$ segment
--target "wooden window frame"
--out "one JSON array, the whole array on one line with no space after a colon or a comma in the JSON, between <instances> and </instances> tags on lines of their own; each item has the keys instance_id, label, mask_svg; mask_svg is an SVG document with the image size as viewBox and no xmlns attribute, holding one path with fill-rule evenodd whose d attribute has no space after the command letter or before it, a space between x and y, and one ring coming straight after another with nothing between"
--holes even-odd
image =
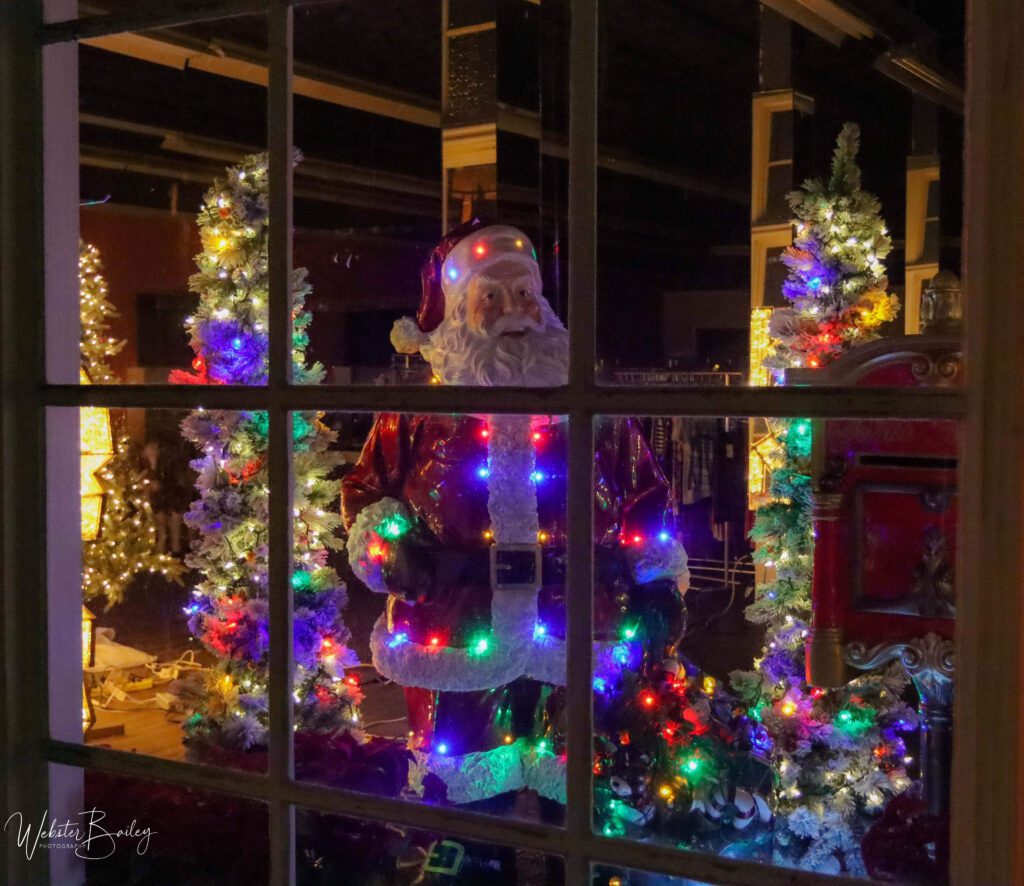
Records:
<instances>
[{"instance_id":1,"label":"wooden window frame","mask_svg":"<svg viewBox=\"0 0 1024 886\"><path fill-rule=\"evenodd\" d=\"M292 3L287 0L145 0L130 13L44 24L44 0L9 0L0 6L0 314L3 409L0 417L3 511L2 741L5 809L39 813L60 785L53 764L147 778L264 801L270 809L271 874L274 885L294 882L294 809L301 806L522 847L565 857L568 884L589 884L591 863L647 869L720 884L821 884L837 882L822 875L597 836L591 828L591 615L592 419L599 414L949 418L963 420L963 525L958 570L957 680L953 801L953 884L1024 883L1024 714L1024 552L1024 347L1024 300L1016 292L1024 280L1024 183L1016 173L1024 164L1024 65L1014 47L1024 46L1024 6L980 0L969 3L965 242L965 287L968 306L968 386L964 391L752 388L666 389L600 388L594 378L596 313L597 0L573 0L570 72L569 316L573 337L569 385L556 389L290 386L288 270L291 266ZM293 409L548 413L569 415L569 582L574 603L568 615L568 811L565 828L410 803L296 782L292 763L291 645L289 424ZM47 625L57 616L47 604L47 535L55 530L44 492L59 474L60 462L45 458L47 417L58 407L260 409L270 414L271 590L270 769L265 776L138 756L52 737ZM266 387L77 386L69 367L77 362L77 321L69 328L73 243L59 243L59 207L77 205L77 178L58 166L62 156L53 136L75 107L74 76L47 68L47 56L72 53L78 39L251 13L266 12L269 31L268 137L271 190L271 370ZM5 838L0 865L8 883L48 883L51 875L46 855L28 861L12 840Z\"/></svg>"}]
</instances>

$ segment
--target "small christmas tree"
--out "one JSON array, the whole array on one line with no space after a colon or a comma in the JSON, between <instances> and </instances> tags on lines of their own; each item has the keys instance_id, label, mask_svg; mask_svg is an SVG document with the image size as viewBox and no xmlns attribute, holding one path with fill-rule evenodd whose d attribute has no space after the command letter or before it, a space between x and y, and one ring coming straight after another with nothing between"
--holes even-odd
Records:
<instances>
[{"instance_id":1,"label":"small christmas tree","mask_svg":"<svg viewBox=\"0 0 1024 886\"><path fill-rule=\"evenodd\" d=\"M789 271L782 293L793 306L774 311L770 333L777 344L764 365L777 369L796 367L819 368L854 345L876 338L879 326L895 318L900 306L897 297L886 292L887 282L883 261L891 249L891 240L880 213L879 199L861 188L861 173L855 161L859 145L859 129L855 124L845 124L838 138L829 181L811 180L787 196L795 217L795 243L784 251L781 259Z\"/></svg>"},{"instance_id":2,"label":"small christmas tree","mask_svg":"<svg viewBox=\"0 0 1024 886\"><path fill-rule=\"evenodd\" d=\"M118 354L126 343L109 335L109 319L119 315L107 297L107 285L102 273L102 265L99 252L94 246L80 241L79 270L80 316L80 353L83 368L92 384L113 384L118 382L108 363L109 359Z\"/></svg>"},{"instance_id":3,"label":"small christmas tree","mask_svg":"<svg viewBox=\"0 0 1024 886\"><path fill-rule=\"evenodd\" d=\"M126 592L136 575L145 572L161 575L179 584L184 565L174 557L157 551L155 523L147 488L148 482L133 443L126 435L117 440L113 456L95 475L104 493L103 510L98 537L83 544L83 596L87 601L104 596L107 609L123 601ZM80 243L79 269L82 367L91 382L109 384L118 382L107 361L122 350L125 342L109 335L109 318L118 315L109 301L98 250L92 245Z\"/></svg>"},{"instance_id":4,"label":"small christmas tree","mask_svg":"<svg viewBox=\"0 0 1024 886\"><path fill-rule=\"evenodd\" d=\"M918 716L901 698L908 681L897 667L860 677L838 691L813 688L806 683L804 641L810 616L814 544L812 530L811 465L812 425L805 419L779 421L775 426L776 460L770 477L769 502L758 509L751 537L756 543L755 561L774 571L774 579L759 585L746 617L766 626L765 647L752 672L733 673L732 687L746 703L751 717L762 724L760 742L777 772L775 861L832 873L866 874L860 856L860 839L871 816L880 811L887 797L908 787L901 733L915 729ZM861 189L856 157L859 136L856 125L846 124L838 139L829 182L810 181L788 198L796 216L796 241L782 256L790 272L783 291L793 308L777 310L771 322L775 348L764 364L775 369L822 366L855 345L876 338L880 324L895 317L899 302L886 291L883 261L891 246L876 198Z\"/></svg>"},{"instance_id":5,"label":"small christmas tree","mask_svg":"<svg viewBox=\"0 0 1024 886\"><path fill-rule=\"evenodd\" d=\"M219 660L207 679L206 693L186 727L192 742L246 750L264 745L267 730L268 574L267 412L199 411L186 418L181 429L202 453L192 464L198 474L196 486L199 495L184 519L200 534L186 563L204 575L187 610L192 631ZM187 322L195 355L192 373L177 371L170 378L176 383L266 384L268 361L268 188L266 155L248 156L208 190L198 218L203 249L189 287L201 297L198 309ZM336 548L338 482L329 477L342 458L329 448L336 438L317 413L304 412L293 415L294 523L294 637L296 720L299 729L334 728L356 722L360 692L355 677L345 678L344 666L354 663L341 613L346 601L345 587L327 562L328 550ZM300 268L292 276L293 377L297 383L317 383L323 376L322 367L305 365L306 330L311 318L303 306L310 289Z\"/></svg>"}]
</instances>

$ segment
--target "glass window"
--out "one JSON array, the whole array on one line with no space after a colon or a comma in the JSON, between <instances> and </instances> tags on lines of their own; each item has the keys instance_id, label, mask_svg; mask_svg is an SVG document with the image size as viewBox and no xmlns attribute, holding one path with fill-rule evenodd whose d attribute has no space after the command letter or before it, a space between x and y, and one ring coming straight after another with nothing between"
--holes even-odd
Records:
<instances>
[{"instance_id":1,"label":"glass window","mask_svg":"<svg viewBox=\"0 0 1024 886\"><path fill-rule=\"evenodd\" d=\"M978 761L968 741L953 773L953 711L953 643L975 634L991 588L973 587L983 490L1012 504L977 451L965 380L963 310L965 6L888 3L574 3L552 0L261 4L81 5L14 0L50 21L41 31L5 17L28 111L25 160L5 142L3 252L38 256L39 274L5 270L35 314L4 293L4 364L29 419L10 428L13 476L46 494L5 506L6 531L26 553L10 575L46 594L12 597L12 679L32 700L10 720L15 747L41 748L14 790L98 807L117 823L136 805L156 821L149 861L117 853L83 868L91 884L133 881L323 883L817 883L830 876L896 882L961 880L974 823L951 834L948 821ZM967 668L994 670L995 649L968 649ZM972 360L988 380L990 354L973 343ZM50 882L82 866L64 854Z\"/></svg>"},{"instance_id":2,"label":"glass window","mask_svg":"<svg viewBox=\"0 0 1024 886\"><path fill-rule=\"evenodd\" d=\"M956 607L954 580L959 502L957 424L949 421L768 419L756 423L732 418L662 417L629 421L630 447L603 443L608 418L595 423L596 471L617 508L595 513L594 616L595 829L607 836L652 839L704 852L831 873L899 881L946 876L950 772L951 660ZM907 820L928 831L923 843L910 836ZM749 448L752 423L768 431ZM634 455L617 471L611 453Z\"/></svg>"},{"instance_id":3,"label":"glass window","mask_svg":"<svg viewBox=\"0 0 1024 886\"><path fill-rule=\"evenodd\" d=\"M449 883L483 884L498 883L509 886L562 886L565 882L563 861L559 857L506 845L459 839L431 832L303 809L298 809L296 830L297 884L312 884L324 882L347 884L416 882L444 884Z\"/></svg>"},{"instance_id":4,"label":"glass window","mask_svg":"<svg viewBox=\"0 0 1024 886\"><path fill-rule=\"evenodd\" d=\"M963 5L915 11L899 25L921 36L913 52L881 52L873 65L865 61L862 42L883 23L856 13L843 21L844 33L819 12L789 17L781 5L684 3L658 13L656 27L630 3L601 3L598 180L598 381L605 384L769 384L782 382L785 370L823 367L850 346L928 330L930 320L921 298L935 274L960 275L963 129ZM708 63L721 54L729 63ZM801 385L821 380L807 375Z\"/></svg>"},{"instance_id":5,"label":"glass window","mask_svg":"<svg viewBox=\"0 0 1024 886\"><path fill-rule=\"evenodd\" d=\"M218 21L97 36L78 45L80 238L79 277L83 370L91 383L265 384L268 289L268 232L266 164L267 98L267 24L265 16L242 16ZM223 356L203 355L204 345Z\"/></svg>"},{"instance_id":6,"label":"glass window","mask_svg":"<svg viewBox=\"0 0 1024 886\"><path fill-rule=\"evenodd\" d=\"M300 725L294 742L298 778L487 813L513 815L561 825L565 795L566 470L569 425L564 416L415 414L382 412L292 416L316 425L320 439L295 437L294 453L296 550L335 527L348 538L331 542L345 581L325 570L315 551L297 558L295 632L296 694L312 725L336 707L353 706L340 723L357 726L371 741L354 749L351 740L325 742ZM335 624L324 613L318 598L339 615ZM322 477L332 469L341 478L327 486Z\"/></svg>"}]
</instances>

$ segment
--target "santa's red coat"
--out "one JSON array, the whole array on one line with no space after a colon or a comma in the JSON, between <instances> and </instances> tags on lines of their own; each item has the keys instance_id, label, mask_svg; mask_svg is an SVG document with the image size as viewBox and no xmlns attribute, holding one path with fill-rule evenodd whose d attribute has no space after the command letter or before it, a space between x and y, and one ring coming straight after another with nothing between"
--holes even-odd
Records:
<instances>
[{"instance_id":1,"label":"santa's red coat","mask_svg":"<svg viewBox=\"0 0 1024 886\"><path fill-rule=\"evenodd\" d=\"M472 416L442 416L384 413L377 417L357 463L342 484L342 513L348 529L363 508L386 497L400 500L430 530L441 548L451 551L485 551L490 546L487 480L478 473L487 462L486 422ZM619 418L600 420L595 427L594 472L594 540L603 557L626 557L623 549L636 538L652 539L664 529L670 488L636 419ZM426 643L431 636L442 635L446 645L465 646L470 635L488 622L491 588L485 584L440 588L422 603L395 602L392 616L413 642ZM537 468L544 479L537 485L538 514L547 560L564 553L566 538L567 425L564 421L541 425L535 449ZM540 596L540 613L554 636L564 636L564 585L559 581L546 581ZM614 631L621 615L611 587L595 587L595 627L598 639Z\"/></svg>"}]
</instances>

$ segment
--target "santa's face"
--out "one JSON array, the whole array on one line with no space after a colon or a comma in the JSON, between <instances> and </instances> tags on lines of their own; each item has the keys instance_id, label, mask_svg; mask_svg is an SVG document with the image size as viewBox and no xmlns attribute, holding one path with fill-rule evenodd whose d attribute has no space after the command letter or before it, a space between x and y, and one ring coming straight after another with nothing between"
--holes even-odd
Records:
<instances>
[{"instance_id":1,"label":"santa's face","mask_svg":"<svg viewBox=\"0 0 1024 886\"><path fill-rule=\"evenodd\" d=\"M568 332L541 293L539 267L519 261L497 261L480 270L469 280L445 319L420 348L439 380L444 384L484 385L559 386L567 383L569 346Z\"/></svg>"},{"instance_id":2,"label":"santa's face","mask_svg":"<svg viewBox=\"0 0 1024 886\"><path fill-rule=\"evenodd\" d=\"M472 331L487 336L524 337L529 331L543 331L542 313L538 297L535 275L524 271L520 263L500 262L490 267L470 281L466 291L467 307L467 324Z\"/></svg>"}]
</instances>

